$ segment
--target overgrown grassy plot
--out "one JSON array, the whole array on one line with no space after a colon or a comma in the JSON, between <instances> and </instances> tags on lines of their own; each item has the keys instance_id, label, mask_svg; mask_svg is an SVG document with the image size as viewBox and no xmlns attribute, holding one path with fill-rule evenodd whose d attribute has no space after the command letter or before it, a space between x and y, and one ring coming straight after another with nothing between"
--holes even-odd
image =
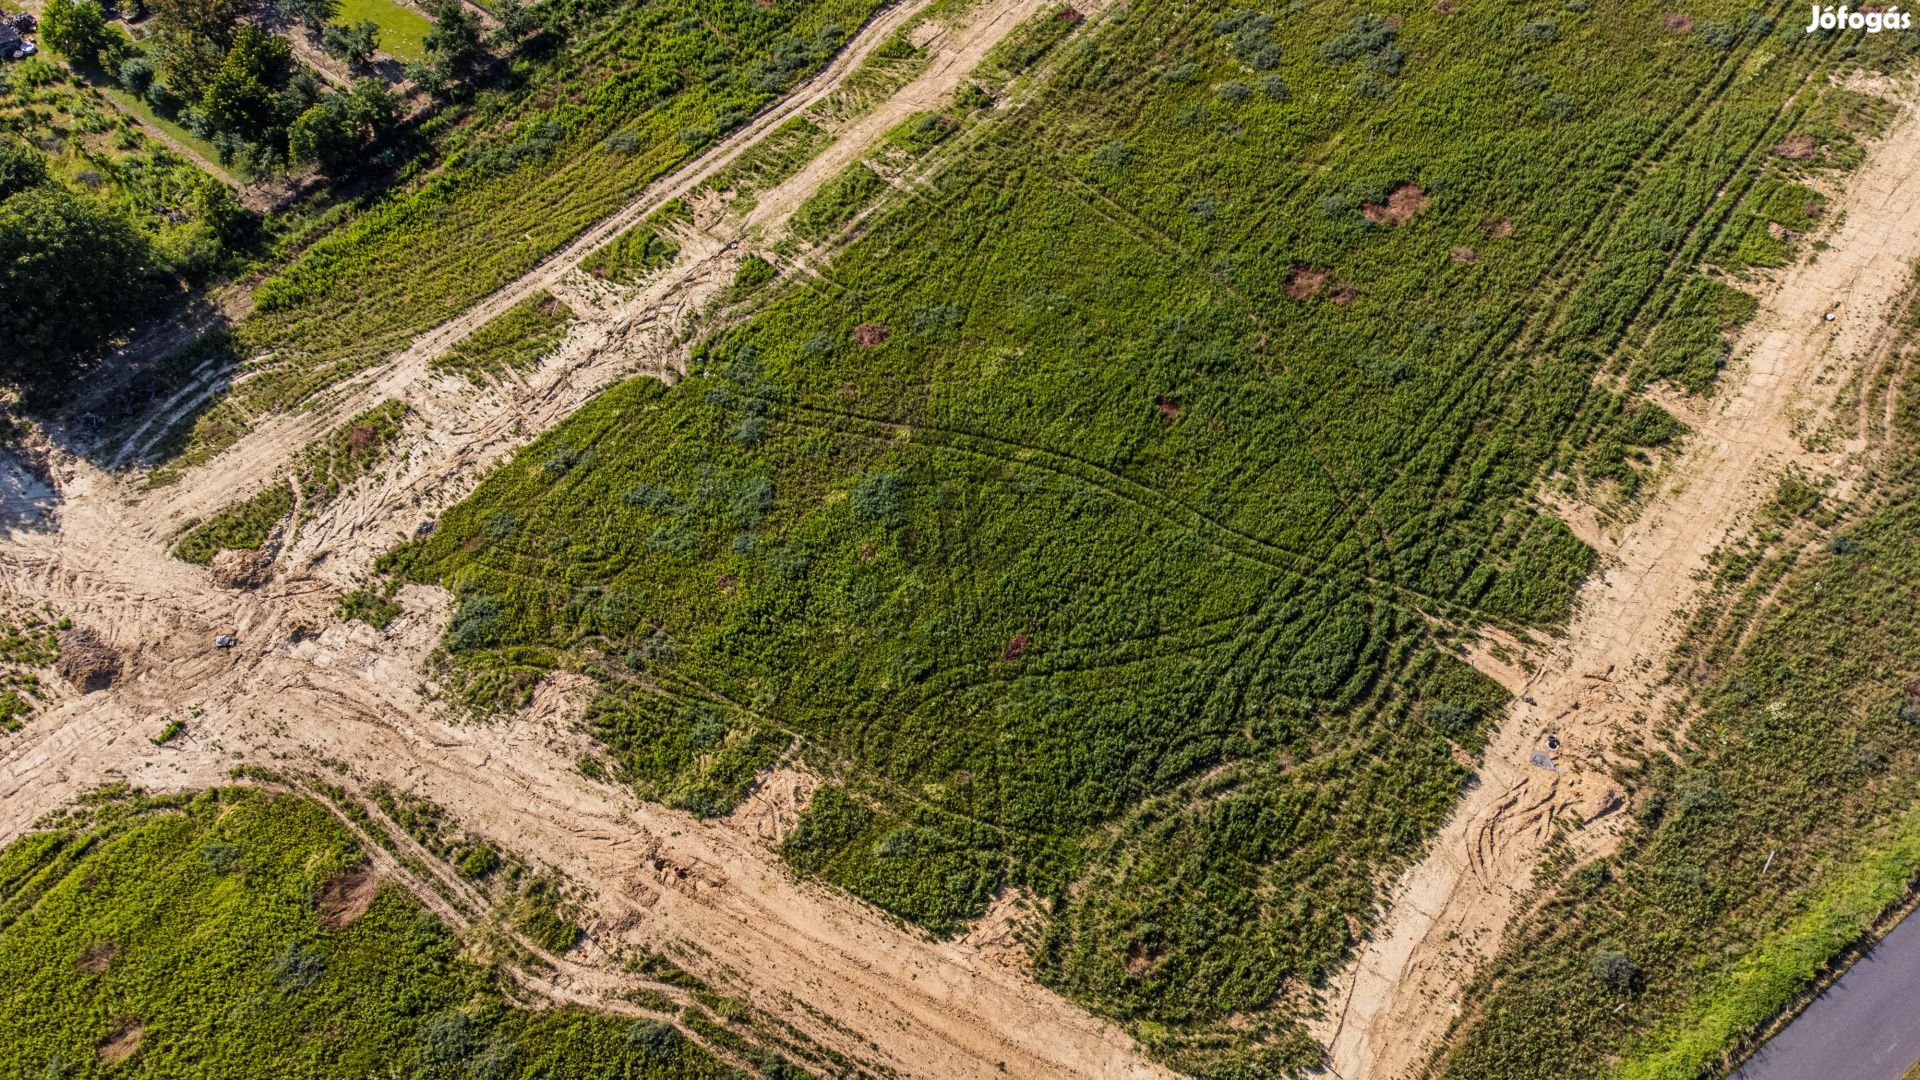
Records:
<instances>
[{"instance_id":1,"label":"overgrown grassy plot","mask_svg":"<svg viewBox=\"0 0 1920 1080\"><path fill-rule=\"evenodd\" d=\"M831 778L785 851L797 866L939 931L953 931L1003 885L1033 889L1050 914L1037 971L1081 1002L1124 1021L1177 1066L1204 1074L1279 1073L1315 1062L1283 995L1321 981L1371 921L1378 892L1449 811L1501 693L1452 656L1453 632L1481 620L1521 630L1557 625L1594 556L1529 496L1552 471L1600 489L1638 475L1635 455L1676 435L1673 419L1629 396L1652 372L1639 353L1668 312L1709 320L1708 348L1733 323L1696 265L1742 222L1781 211L1749 197L1812 102L1801 94L1828 43L1728 13L1712 35L1672 35L1646 10L1565 11L1550 26L1515 5L1449 15L1410 6L1393 21L1330 8L1273 15L1144 3L1099 35L1053 44L1060 70L1030 105L989 125L910 198L880 202L862 237L740 329L708 342L690 379L617 388L531 448L387 565L410 579L448 583L459 597L448 649L476 700L513 703L545 667L575 665L606 680L601 734L638 790L705 814L738 799L749 767L790 751Z\"/></svg>"},{"instance_id":2,"label":"overgrown grassy plot","mask_svg":"<svg viewBox=\"0 0 1920 1080\"><path fill-rule=\"evenodd\" d=\"M1616 856L1578 869L1561 865L1546 904L1483 977L1483 988L1448 1061L1448 1074L1466 1077L1604 1076L1690 1078L1704 1073L1809 985L1826 962L1906 894L1920 867L1919 802L1920 710L1912 675L1920 647L1904 611L1917 568L1905 539L1920 522L1920 495L1912 481L1920 430L1914 382L1902 383L1896 452L1877 473L1879 505L1858 515L1838 514L1784 485L1779 519L1811 518L1827 543L1802 557L1730 563L1729 582L1751 579L1763 593L1784 576L1777 602L1737 653L1734 640L1698 642L1714 661L1700 676L1686 747L1647 756L1631 778L1640 828ZM1602 953L1626 958L1628 977L1608 978Z\"/></svg>"},{"instance_id":3,"label":"overgrown grassy plot","mask_svg":"<svg viewBox=\"0 0 1920 1080\"><path fill-rule=\"evenodd\" d=\"M81 810L0 850L0 987L10 1005L0 1013L0 1070L11 1076L247 1076L263 1074L354 1078L398 1072L419 1077L721 1077L730 1071L667 1026L565 1009L527 1011L507 1003L488 970L462 954L460 941L402 890L384 884L360 912L327 887L363 861L352 840L325 810L305 799L224 788L194 796L144 798L122 790L96 796Z\"/></svg>"},{"instance_id":4,"label":"overgrown grassy plot","mask_svg":"<svg viewBox=\"0 0 1920 1080\"><path fill-rule=\"evenodd\" d=\"M452 166L370 207L352 222L313 245L256 291L258 311L237 329L242 349L264 365L235 395L200 419L188 440L190 454L227 445L262 411L283 407L402 348L406 341L510 281L633 197L636 191L739 125L801 77L822 65L875 9L872 0L841 0L763 7L748 0L676 0L639 7L594 3L579 8L562 27L571 45L552 60L524 61L502 87L482 94L466 124L445 139Z\"/></svg>"},{"instance_id":5,"label":"overgrown grassy plot","mask_svg":"<svg viewBox=\"0 0 1920 1080\"><path fill-rule=\"evenodd\" d=\"M534 368L558 347L576 316L565 304L543 290L527 298L480 327L430 363L434 369L462 373L475 383ZM626 260L656 258L652 233L631 241L639 250L630 250L628 234L617 241L609 258L625 269Z\"/></svg>"}]
</instances>

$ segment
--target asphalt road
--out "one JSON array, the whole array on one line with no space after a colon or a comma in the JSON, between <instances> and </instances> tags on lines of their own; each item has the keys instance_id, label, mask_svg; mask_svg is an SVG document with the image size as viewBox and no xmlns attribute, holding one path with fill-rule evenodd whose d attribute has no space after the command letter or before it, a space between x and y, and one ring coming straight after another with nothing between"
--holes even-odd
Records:
<instances>
[{"instance_id":1,"label":"asphalt road","mask_svg":"<svg viewBox=\"0 0 1920 1080\"><path fill-rule=\"evenodd\" d=\"M1907 918L1736 1072L1729 1080L1899 1080L1920 1058L1920 918Z\"/></svg>"}]
</instances>

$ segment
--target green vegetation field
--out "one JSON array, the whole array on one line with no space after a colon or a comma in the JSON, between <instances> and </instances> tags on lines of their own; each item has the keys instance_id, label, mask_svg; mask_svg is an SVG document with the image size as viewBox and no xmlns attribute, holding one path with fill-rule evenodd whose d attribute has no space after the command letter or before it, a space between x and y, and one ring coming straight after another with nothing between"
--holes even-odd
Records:
<instances>
[{"instance_id":1,"label":"green vegetation field","mask_svg":"<svg viewBox=\"0 0 1920 1080\"><path fill-rule=\"evenodd\" d=\"M237 788L153 799L122 790L100 792L79 809L1 849L0 853L0 1074L23 1077L200 1077L205 1076L495 1078L717 1078L734 1074L665 1023L611 1017L562 1008L530 1012L508 1003L490 969L463 952L460 940L402 889L384 883L359 915L329 897L328 886L365 862L352 839L325 809L303 798Z\"/></svg>"},{"instance_id":2,"label":"green vegetation field","mask_svg":"<svg viewBox=\"0 0 1920 1080\"><path fill-rule=\"evenodd\" d=\"M1032 889L1049 911L1036 971L1074 999L1122 1020L1176 1066L1213 1076L1285 1072L1317 1061L1288 994L1321 982L1373 919L1379 884L1412 857L1453 804L1502 693L1455 657L1460 632L1486 622L1523 634L1558 626L1594 555L1531 498L1544 481L1601 501L1626 498L1681 425L1632 391L1658 378L1709 392L1733 330L1753 309L1738 279L1780 261L1821 204L1805 180L1853 158L1877 111L1818 76L1869 51L1736 4L1700 9L1682 29L1656 5L1314 7L1250 11L1145 0L1098 28L1058 9L994 59L1004 69L1056 69L1031 105L987 121L908 199L889 194L824 279L798 280L748 324L705 343L687 380L620 386L523 452L388 568L456 592L447 650L476 703L511 705L541 669L579 667L604 679L593 722L623 774L645 795L706 815L735 804L755 770L790 752L830 778L784 850L795 866L939 932L954 932L1002 886Z\"/></svg>"},{"instance_id":3,"label":"green vegetation field","mask_svg":"<svg viewBox=\"0 0 1920 1080\"><path fill-rule=\"evenodd\" d=\"M1863 393L1899 395L1893 449L1866 487L1875 494L1850 505L1804 483L1787 482L1753 541L1729 553L1710 615L1747 609L1746 618L1697 626L1690 643L1697 659L1682 669L1695 693L1685 747L1646 757L1633 778L1639 829L1616 856L1576 868L1561 863L1546 904L1485 975L1446 1075L1492 1080L1546 1076L1687 1080L1707 1072L1811 985L1831 958L1906 899L1920 874L1920 732L1920 640L1905 612L1919 568L1907 539L1920 524L1920 388L1909 374L1889 386L1865 384ZM1756 599L1779 592L1738 650ZM1914 356L1912 312L1898 362Z\"/></svg>"},{"instance_id":4,"label":"green vegetation field","mask_svg":"<svg viewBox=\"0 0 1920 1080\"><path fill-rule=\"evenodd\" d=\"M193 461L230 442L263 410L279 408L390 354L410 339L528 270L591 225L624 205L651 180L702 150L827 60L875 9L874 0L841 0L762 6L751 0L677 0L634 6L600 1L551 11L549 35L566 48L523 59L458 115L458 127L434 130L448 167L367 205L357 217L312 245L256 289L257 312L235 330L234 353L241 362L259 358L262 369L240 392L201 417L178 440Z\"/></svg>"},{"instance_id":5,"label":"green vegetation field","mask_svg":"<svg viewBox=\"0 0 1920 1080\"><path fill-rule=\"evenodd\" d=\"M427 18L414 9L390 0L341 0L335 23L349 26L364 20L372 21L379 27L379 50L403 60L418 60L426 54L425 39L432 25Z\"/></svg>"}]
</instances>

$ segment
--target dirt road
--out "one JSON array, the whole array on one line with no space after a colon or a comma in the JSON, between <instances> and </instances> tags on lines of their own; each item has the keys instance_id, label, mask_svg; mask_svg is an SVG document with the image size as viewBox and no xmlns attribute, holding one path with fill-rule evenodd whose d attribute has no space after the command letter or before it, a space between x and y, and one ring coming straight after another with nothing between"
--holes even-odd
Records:
<instances>
[{"instance_id":1,"label":"dirt road","mask_svg":"<svg viewBox=\"0 0 1920 1080\"><path fill-rule=\"evenodd\" d=\"M487 468L619 377L677 368L689 325L731 279L748 223L733 220L687 237L677 263L641 288L613 294L575 325L561 351L526 378L482 391L429 370L431 358L518 299L568 279L578 259L672 196L692 190L754 140L749 136L666 181L527 276L298 416L275 418L171 487L147 493L84 460L50 450L46 475L0 461L0 598L13 605L45 605L102 635L124 660L112 690L62 699L0 746L0 844L87 788L117 777L159 791L223 782L238 763L327 770L352 787L382 782L430 796L465 827L505 848L552 864L592 894L587 962L623 942L676 952L694 972L850 1058L913 1076L1162 1076L1122 1031L1085 1013L973 945L935 941L841 894L798 880L746 823L702 822L586 780L572 763L587 741L574 727L565 693L545 691L527 714L492 725L453 725L422 688L423 663L446 622L445 597L436 590L403 590L407 612L384 635L334 616L339 590L434 507L464 496ZM397 396L412 405L401 455L387 469L300 528L278 555L274 580L256 591L220 590L203 569L167 557L167 546L185 516L202 516L278 478L311 440L369 405ZM931 96L945 93L1038 0L987 0L951 31L910 95L838 133L830 152L853 155ZM920 6L912 3L876 19L831 70L751 129L761 134L824 93ZM779 206L795 207L818 178L804 172L771 193ZM159 748L147 741L170 718L186 721L187 735ZM759 209L751 225L777 228L785 213ZM240 639L231 651L210 648L222 632ZM578 1001L581 987L567 986L554 996Z\"/></svg>"},{"instance_id":2,"label":"dirt road","mask_svg":"<svg viewBox=\"0 0 1920 1080\"><path fill-rule=\"evenodd\" d=\"M1477 787L1466 795L1425 856L1392 890L1387 916L1329 992L1328 1015L1314 1032L1329 1049L1335 1074L1347 1080L1417 1075L1461 1008L1460 993L1478 964L1495 952L1557 826L1590 823L1572 835L1576 850L1588 858L1614 845L1626 819L1607 774L1608 749L1620 736L1642 731L1668 707L1667 659L1712 551L1748 525L1788 464L1835 476L1847 465L1844 452L1810 453L1802 439L1820 426L1846 376L1886 347L1893 304L1908 287L1920 248L1920 117L1909 107L1852 178L1829 214L1845 216L1815 260L1793 268L1765 295L1713 400L1695 404L1698 422L1680 458L1639 516L1614 534L1585 521L1599 543L1604 569L1583 587L1567 635L1549 648L1530 677L1515 667L1499 673L1517 698L1485 753Z\"/></svg>"}]
</instances>

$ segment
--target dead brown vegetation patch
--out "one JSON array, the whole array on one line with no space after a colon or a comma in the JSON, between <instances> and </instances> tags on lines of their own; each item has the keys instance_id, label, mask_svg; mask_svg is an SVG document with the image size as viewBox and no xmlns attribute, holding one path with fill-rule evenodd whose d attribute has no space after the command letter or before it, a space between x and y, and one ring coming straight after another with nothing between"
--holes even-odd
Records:
<instances>
[{"instance_id":1,"label":"dead brown vegetation patch","mask_svg":"<svg viewBox=\"0 0 1920 1080\"><path fill-rule=\"evenodd\" d=\"M1814 157L1819 144L1813 135L1803 133L1790 135L1773 148L1773 153L1778 156L1793 160L1806 160Z\"/></svg>"},{"instance_id":2,"label":"dead brown vegetation patch","mask_svg":"<svg viewBox=\"0 0 1920 1080\"><path fill-rule=\"evenodd\" d=\"M1396 227L1405 223L1424 210L1430 201L1429 196L1417 185L1410 182L1404 182L1395 186L1389 193L1384 203L1363 203L1362 211L1367 220L1375 224L1390 227Z\"/></svg>"},{"instance_id":3,"label":"dead brown vegetation patch","mask_svg":"<svg viewBox=\"0 0 1920 1080\"><path fill-rule=\"evenodd\" d=\"M99 1061L104 1065L112 1066L124 1063L137 1053L144 1035L144 1025L134 1020L121 1020L109 1035L98 1044L97 1050Z\"/></svg>"},{"instance_id":4,"label":"dead brown vegetation patch","mask_svg":"<svg viewBox=\"0 0 1920 1080\"><path fill-rule=\"evenodd\" d=\"M107 689L120 672L119 655L91 628L75 627L59 633L60 657L56 667L59 673L86 693Z\"/></svg>"},{"instance_id":5,"label":"dead brown vegetation patch","mask_svg":"<svg viewBox=\"0 0 1920 1080\"><path fill-rule=\"evenodd\" d=\"M1512 235L1515 227L1511 220L1503 218L1489 218L1482 221L1479 227L1487 236L1495 238L1504 238Z\"/></svg>"},{"instance_id":6,"label":"dead brown vegetation patch","mask_svg":"<svg viewBox=\"0 0 1920 1080\"><path fill-rule=\"evenodd\" d=\"M1181 403L1177 400L1166 397L1161 397L1156 400L1156 406L1163 419L1169 420L1176 419L1182 411Z\"/></svg>"},{"instance_id":7,"label":"dead brown vegetation patch","mask_svg":"<svg viewBox=\"0 0 1920 1080\"><path fill-rule=\"evenodd\" d=\"M1156 944L1150 944L1137 938L1130 942L1126 950L1123 963L1129 974L1137 977L1143 975L1162 959L1165 954L1164 948Z\"/></svg>"},{"instance_id":8,"label":"dead brown vegetation patch","mask_svg":"<svg viewBox=\"0 0 1920 1080\"><path fill-rule=\"evenodd\" d=\"M1474 248L1465 245L1452 248L1450 252L1450 260L1456 265L1472 265L1478 262L1478 255Z\"/></svg>"},{"instance_id":9,"label":"dead brown vegetation patch","mask_svg":"<svg viewBox=\"0 0 1920 1080\"><path fill-rule=\"evenodd\" d=\"M1029 634L1020 633L1015 635L1010 639L1003 652L1003 657L1008 660L1017 659L1027 650L1030 640Z\"/></svg>"},{"instance_id":10,"label":"dead brown vegetation patch","mask_svg":"<svg viewBox=\"0 0 1920 1080\"><path fill-rule=\"evenodd\" d=\"M77 962L78 970L89 973L98 973L106 971L118 956L118 945L111 942L100 942L89 946L82 952Z\"/></svg>"},{"instance_id":11,"label":"dead brown vegetation patch","mask_svg":"<svg viewBox=\"0 0 1920 1080\"><path fill-rule=\"evenodd\" d=\"M885 343L890 337L888 328L885 324L877 323L864 323L856 326L853 331L853 340L858 345L871 348Z\"/></svg>"},{"instance_id":12,"label":"dead brown vegetation patch","mask_svg":"<svg viewBox=\"0 0 1920 1080\"><path fill-rule=\"evenodd\" d=\"M1456 9L1452 0L1440 0L1436 4L1434 8L1435 13L1442 15L1451 15L1456 14Z\"/></svg>"},{"instance_id":13,"label":"dead brown vegetation patch","mask_svg":"<svg viewBox=\"0 0 1920 1080\"><path fill-rule=\"evenodd\" d=\"M1060 22L1070 25L1076 25L1084 21L1084 14L1069 6L1061 8L1056 17Z\"/></svg>"},{"instance_id":14,"label":"dead brown vegetation patch","mask_svg":"<svg viewBox=\"0 0 1920 1080\"><path fill-rule=\"evenodd\" d=\"M1288 298L1299 300L1311 298L1318 293L1326 281L1328 276L1326 272L1296 265L1288 272L1284 293Z\"/></svg>"},{"instance_id":15,"label":"dead brown vegetation patch","mask_svg":"<svg viewBox=\"0 0 1920 1080\"><path fill-rule=\"evenodd\" d=\"M1695 23L1691 17L1676 13L1668 13L1663 18L1663 24L1670 33L1683 34L1693 30Z\"/></svg>"},{"instance_id":16,"label":"dead brown vegetation patch","mask_svg":"<svg viewBox=\"0 0 1920 1080\"><path fill-rule=\"evenodd\" d=\"M343 929L364 915L377 895L379 880L371 868L362 867L333 875L321 887L318 899L319 916L322 927L329 930Z\"/></svg>"},{"instance_id":17,"label":"dead brown vegetation patch","mask_svg":"<svg viewBox=\"0 0 1920 1080\"><path fill-rule=\"evenodd\" d=\"M1334 287L1328 295L1328 299L1335 303L1343 306L1350 305L1359 297L1360 293L1357 287L1350 284L1343 283Z\"/></svg>"},{"instance_id":18,"label":"dead brown vegetation patch","mask_svg":"<svg viewBox=\"0 0 1920 1080\"><path fill-rule=\"evenodd\" d=\"M251 589L263 584L270 576L271 560L264 551L244 549L222 549L215 556L210 565L211 576L217 586L229 589Z\"/></svg>"}]
</instances>

